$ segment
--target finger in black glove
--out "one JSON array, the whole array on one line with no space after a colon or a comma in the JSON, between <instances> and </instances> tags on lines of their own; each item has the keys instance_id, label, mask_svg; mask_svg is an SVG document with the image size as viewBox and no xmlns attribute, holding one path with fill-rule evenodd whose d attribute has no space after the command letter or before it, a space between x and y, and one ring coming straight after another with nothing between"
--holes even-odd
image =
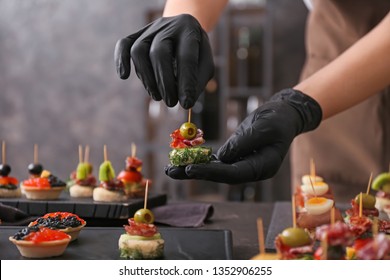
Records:
<instances>
[{"instance_id":1,"label":"finger in black glove","mask_svg":"<svg viewBox=\"0 0 390 280\"><path fill-rule=\"evenodd\" d=\"M214 67L211 49L207 34L202 28L198 21L192 16L187 14L183 14L177 16L160 18L146 26L137 32L126 37L118 41L115 48L115 60L117 72L120 78L125 79L129 78L131 67L130 59L134 64L136 73L151 97L157 101L163 99L167 106L172 107L176 105L178 101L183 108L188 109L192 107L204 89L207 83L214 74Z\"/></svg>"},{"instance_id":2,"label":"finger in black glove","mask_svg":"<svg viewBox=\"0 0 390 280\"><path fill-rule=\"evenodd\" d=\"M267 102L252 113L242 122L234 133L217 152L218 161L213 161L209 164L191 165L185 167L184 171L188 179L201 179L224 183L233 184L256 181L270 178L276 174L294 138L301 133L315 129L321 121L322 117L322 111L319 105L315 100L301 92L291 89L286 89L274 95L268 102ZM167 176L178 176L182 172L171 166L166 170Z\"/></svg>"}]
</instances>

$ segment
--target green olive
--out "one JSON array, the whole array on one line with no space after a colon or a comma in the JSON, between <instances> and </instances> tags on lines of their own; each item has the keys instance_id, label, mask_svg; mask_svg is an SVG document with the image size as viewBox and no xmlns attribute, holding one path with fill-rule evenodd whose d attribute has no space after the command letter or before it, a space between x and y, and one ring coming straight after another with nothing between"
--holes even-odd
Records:
<instances>
[{"instance_id":1,"label":"green olive","mask_svg":"<svg viewBox=\"0 0 390 280\"><path fill-rule=\"evenodd\" d=\"M363 208L368 209L373 209L375 208L376 198L372 195L364 193L362 193L362 198ZM360 202L360 194L358 194L355 198L355 201L359 206Z\"/></svg>"},{"instance_id":2,"label":"green olive","mask_svg":"<svg viewBox=\"0 0 390 280\"><path fill-rule=\"evenodd\" d=\"M310 244L311 243L311 239L309 235L304 229L300 228L286 228L280 235L282 241L284 245L286 245L290 247L298 247Z\"/></svg>"},{"instance_id":3,"label":"green olive","mask_svg":"<svg viewBox=\"0 0 390 280\"><path fill-rule=\"evenodd\" d=\"M188 122L184 123L183 123L180 128L180 132L181 136L182 136L186 139L190 140L194 138L196 136L197 132L197 128L195 124Z\"/></svg>"},{"instance_id":4,"label":"green olive","mask_svg":"<svg viewBox=\"0 0 390 280\"><path fill-rule=\"evenodd\" d=\"M148 209L143 208L136 211L136 213L134 215L134 221L138 223L143 223L152 224L154 221L154 214Z\"/></svg>"}]
</instances>

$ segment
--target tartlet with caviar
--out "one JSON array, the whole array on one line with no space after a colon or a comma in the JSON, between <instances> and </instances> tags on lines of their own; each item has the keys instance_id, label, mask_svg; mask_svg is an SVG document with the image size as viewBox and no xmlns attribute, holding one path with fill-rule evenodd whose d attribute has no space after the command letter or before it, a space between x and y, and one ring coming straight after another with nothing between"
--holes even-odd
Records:
<instances>
[{"instance_id":1,"label":"tartlet with caviar","mask_svg":"<svg viewBox=\"0 0 390 280\"><path fill-rule=\"evenodd\" d=\"M54 230L58 230L66 233L71 236L71 241L77 239L82 228L86 226L86 221L82 219L77 215L72 213L66 212L55 212L51 213L48 213L41 217L30 223L29 226L33 226L46 227Z\"/></svg>"},{"instance_id":2,"label":"tartlet with caviar","mask_svg":"<svg viewBox=\"0 0 390 280\"><path fill-rule=\"evenodd\" d=\"M71 236L61 231L51 229L49 228L43 227L37 226L27 227L22 229L12 236L8 238L17 248L22 256L28 258L46 258L58 256L62 255L65 251L68 245L71 240Z\"/></svg>"}]
</instances>

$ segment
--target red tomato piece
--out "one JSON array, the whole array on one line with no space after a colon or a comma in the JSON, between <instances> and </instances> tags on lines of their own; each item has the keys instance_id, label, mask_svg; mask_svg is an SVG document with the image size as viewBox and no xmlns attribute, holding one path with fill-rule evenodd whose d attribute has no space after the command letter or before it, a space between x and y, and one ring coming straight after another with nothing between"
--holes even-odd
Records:
<instances>
[{"instance_id":1,"label":"red tomato piece","mask_svg":"<svg viewBox=\"0 0 390 280\"><path fill-rule=\"evenodd\" d=\"M140 182L142 179L142 175L140 172L134 171L129 171L123 170L118 174L117 179L122 181L123 183L130 182Z\"/></svg>"}]
</instances>

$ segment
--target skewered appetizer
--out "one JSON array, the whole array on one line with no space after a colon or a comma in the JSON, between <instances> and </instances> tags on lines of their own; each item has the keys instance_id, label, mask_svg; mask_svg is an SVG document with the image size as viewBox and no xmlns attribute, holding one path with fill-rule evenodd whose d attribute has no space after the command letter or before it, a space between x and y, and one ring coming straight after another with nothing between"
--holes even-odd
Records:
<instances>
[{"instance_id":1,"label":"skewered appetizer","mask_svg":"<svg viewBox=\"0 0 390 280\"><path fill-rule=\"evenodd\" d=\"M380 233L377 235L372 239L368 241L365 245L358 249L356 249L356 258L360 260L390 260L390 241L389 237L382 233Z\"/></svg>"},{"instance_id":2,"label":"skewered appetizer","mask_svg":"<svg viewBox=\"0 0 390 280\"><path fill-rule=\"evenodd\" d=\"M363 193L356 196L355 199L351 200L351 208L346 210L345 214L346 214L344 219L346 223L350 223L351 217L357 216L362 216L368 218L372 223L374 219L378 219L378 232L390 233L390 220L379 219L379 211L375 208L376 202L376 197L367 193ZM362 199L361 215L360 214L360 195L362 196L361 201Z\"/></svg>"},{"instance_id":3,"label":"skewered appetizer","mask_svg":"<svg viewBox=\"0 0 390 280\"><path fill-rule=\"evenodd\" d=\"M11 173L11 166L7 164L6 165L5 143L3 140L2 145L2 164L0 164L0 197L8 197L6 198L15 197L20 197L21 195L21 191L19 187L18 186L18 180L15 178L8 175Z\"/></svg>"},{"instance_id":4,"label":"skewered appetizer","mask_svg":"<svg viewBox=\"0 0 390 280\"><path fill-rule=\"evenodd\" d=\"M376 196L376 202L375 206L379 211L383 211L386 207L390 207L390 173L388 172L386 173L382 173L377 176L374 180L371 186L373 190L377 191Z\"/></svg>"},{"instance_id":5,"label":"skewered appetizer","mask_svg":"<svg viewBox=\"0 0 390 280\"><path fill-rule=\"evenodd\" d=\"M353 245L355 235L345 223L339 221L332 224L322 225L316 229L316 239L321 241L321 244L326 244L325 248L322 246L317 249L314 255L316 260L317 259L340 260L344 260L346 256L346 247ZM323 251L326 250L326 252Z\"/></svg>"},{"instance_id":6,"label":"skewered appetizer","mask_svg":"<svg viewBox=\"0 0 390 280\"><path fill-rule=\"evenodd\" d=\"M99 172L100 185L93 190L93 200L97 201L106 202L115 202L126 201L127 197L124 192L124 185L122 181L116 179L114 169L111 163L107 158L106 151L106 146L104 146L104 150L105 158L104 162L100 165Z\"/></svg>"},{"instance_id":7,"label":"skewered appetizer","mask_svg":"<svg viewBox=\"0 0 390 280\"><path fill-rule=\"evenodd\" d=\"M379 211L375 208L376 202L376 198L372 195L364 193L362 193L362 215L363 215L371 219L372 219L379 216ZM358 194L355 198L351 200L351 208L346 210L345 214L346 214L345 218L346 222L352 216L357 216L359 215L360 201L360 194Z\"/></svg>"},{"instance_id":8,"label":"skewered appetizer","mask_svg":"<svg viewBox=\"0 0 390 280\"><path fill-rule=\"evenodd\" d=\"M304 210L297 214L297 223L298 227L304 228L308 230L313 233L317 227L326 224L330 224L331 220L331 210L334 205L334 201L332 199L328 199L323 197L314 197L307 200L304 205ZM340 211L337 209L335 209L335 221L344 221Z\"/></svg>"},{"instance_id":9,"label":"skewered appetizer","mask_svg":"<svg viewBox=\"0 0 390 280\"><path fill-rule=\"evenodd\" d=\"M58 199L60 194L66 187L66 183L61 180L57 177L53 175L48 171L43 169L40 164L29 164L29 170L31 175L30 178L21 182L20 186L27 199L38 200L51 200Z\"/></svg>"},{"instance_id":10,"label":"skewered appetizer","mask_svg":"<svg viewBox=\"0 0 390 280\"><path fill-rule=\"evenodd\" d=\"M82 147L83 146L79 145L79 162L76 170L70 174L70 181L68 181L69 192L71 197L92 197L93 193L93 189L96 187L97 183L96 179L92 173L93 172L93 168L92 164L88 161L89 157L89 146L87 145L85 149L85 155L83 160L83 156Z\"/></svg>"},{"instance_id":11,"label":"skewered appetizer","mask_svg":"<svg viewBox=\"0 0 390 280\"><path fill-rule=\"evenodd\" d=\"M1 164L0 167L0 197L20 197L21 195L21 191L19 187L18 186L18 181L16 178L9 176L9 175L11 171L11 167L7 164Z\"/></svg>"},{"instance_id":12,"label":"skewered appetizer","mask_svg":"<svg viewBox=\"0 0 390 280\"><path fill-rule=\"evenodd\" d=\"M172 165L179 166L185 166L190 164L194 164L207 163L210 161L212 152L211 148L201 146L205 141L203 137L203 131L195 126L197 125L190 122L186 122L181 125L180 129L177 129L169 135L173 138L169 146L174 149L170 151L169 156L170 161Z\"/></svg>"},{"instance_id":13,"label":"skewered appetizer","mask_svg":"<svg viewBox=\"0 0 390 280\"><path fill-rule=\"evenodd\" d=\"M86 222L77 215L72 213L66 212L54 212L52 213L48 213L34 221L29 224L30 228L32 226L46 227L54 230L58 230L66 233L71 236L71 241L77 239L82 228L86 226Z\"/></svg>"},{"instance_id":14,"label":"skewered appetizer","mask_svg":"<svg viewBox=\"0 0 390 280\"><path fill-rule=\"evenodd\" d=\"M333 194L327 183L324 182L322 177L310 175L304 175L302 178L302 184L296 188L294 194L296 202L297 212L301 212L305 206L304 205L307 200L316 196L324 197L330 199L334 199Z\"/></svg>"},{"instance_id":15,"label":"skewered appetizer","mask_svg":"<svg viewBox=\"0 0 390 280\"><path fill-rule=\"evenodd\" d=\"M32 258L47 258L62 255L67 247L71 239L71 236L63 232L44 227L36 226L27 227L21 230L8 239L16 246L23 257Z\"/></svg>"},{"instance_id":16,"label":"skewered appetizer","mask_svg":"<svg viewBox=\"0 0 390 280\"><path fill-rule=\"evenodd\" d=\"M154 220L154 215L149 209L143 208L136 212L133 218L128 219L129 225L124 226L126 232L120 236L118 244L120 251L120 255L122 258L135 259L157 259L162 257L164 253L164 241L158 231L157 227L153 224Z\"/></svg>"},{"instance_id":17,"label":"skewered appetizer","mask_svg":"<svg viewBox=\"0 0 390 280\"><path fill-rule=\"evenodd\" d=\"M92 197L94 188L96 187L97 182L95 176L92 174L93 168L92 164L85 162L83 162L78 164L76 171L71 174L71 178L72 182L69 187L70 197Z\"/></svg>"},{"instance_id":18,"label":"skewered appetizer","mask_svg":"<svg viewBox=\"0 0 390 280\"><path fill-rule=\"evenodd\" d=\"M281 259L286 260L308 260L313 259L313 242L308 232L304 229L295 227L291 227L286 229L275 238L275 247Z\"/></svg>"},{"instance_id":19,"label":"skewered appetizer","mask_svg":"<svg viewBox=\"0 0 390 280\"><path fill-rule=\"evenodd\" d=\"M126 165L125 170L123 170L118 174L117 179L123 182L124 186L124 190L125 194L129 197L143 197L145 193L145 189L146 181L143 176L141 172L142 168L142 161L135 156L131 156L126 158Z\"/></svg>"}]
</instances>

